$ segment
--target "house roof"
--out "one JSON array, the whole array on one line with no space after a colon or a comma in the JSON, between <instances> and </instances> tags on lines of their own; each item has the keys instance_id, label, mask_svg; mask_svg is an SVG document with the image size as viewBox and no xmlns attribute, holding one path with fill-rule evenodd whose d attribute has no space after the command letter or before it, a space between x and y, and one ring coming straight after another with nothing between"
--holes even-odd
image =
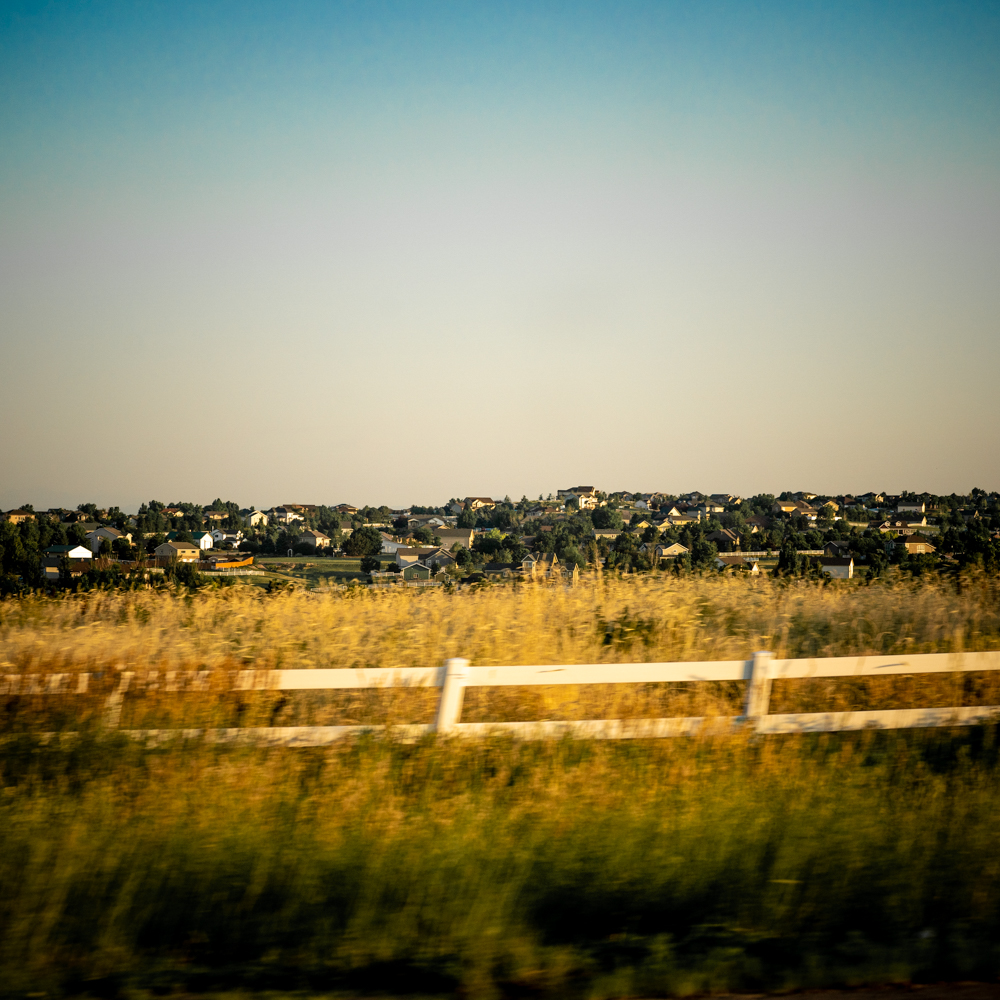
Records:
<instances>
[{"instance_id":1,"label":"house roof","mask_svg":"<svg viewBox=\"0 0 1000 1000\"><path fill-rule=\"evenodd\" d=\"M46 554L53 555L61 555L79 550L81 553L85 553L84 559L92 557L92 552L84 546L80 545L54 545L45 549Z\"/></svg>"}]
</instances>

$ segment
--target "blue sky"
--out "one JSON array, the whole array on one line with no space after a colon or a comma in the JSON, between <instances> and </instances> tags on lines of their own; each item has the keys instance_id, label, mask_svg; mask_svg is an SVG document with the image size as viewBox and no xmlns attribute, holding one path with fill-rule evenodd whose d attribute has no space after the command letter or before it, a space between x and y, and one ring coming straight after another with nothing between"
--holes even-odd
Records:
<instances>
[{"instance_id":1,"label":"blue sky","mask_svg":"<svg viewBox=\"0 0 1000 1000\"><path fill-rule=\"evenodd\" d=\"M609 489L816 490L1000 488L1000 429L993 386L1000 353L1000 5L895 3L485 4L89 4L7 4L0 11L0 329L3 369L0 505L228 498L250 501L436 503L453 495L546 492L581 480Z\"/></svg>"}]
</instances>

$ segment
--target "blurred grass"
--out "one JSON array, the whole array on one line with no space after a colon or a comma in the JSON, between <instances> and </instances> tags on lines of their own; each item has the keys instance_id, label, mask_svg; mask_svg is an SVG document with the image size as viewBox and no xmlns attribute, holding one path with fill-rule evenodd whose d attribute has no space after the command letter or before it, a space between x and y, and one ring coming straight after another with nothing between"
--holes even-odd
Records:
<instances>
[{"instance_id":1,"label":"blurred grass","mask_svg":"<svg viewBox=\"0 0 1000 1000\"><path fill-rule=\"evenodd\" d=\"M498 738L473 744L430 740L412 747L374 740L326 751L224 749L193 743L151 752L115 735L93 734L61 749L22 736L4 746L0 817L0 979L8 995L37 991L101 995L267 989L511 996L609 997L949 978L993 978L1000 969L997 822L1000 794L996 731L990 728L956 732L861 733L832 736L600 743L518 744Z\"/></svg>"},{"instance_id":2,"label":"blurred grass","mask_svg":"<svg viewBox=\"0 0 1000 1000\"><path fill-rule=\"evenodd\" d=\"M500 738L464 743L430 738L411 747L369 738L326 750L270 750L181 742L150 750L103 726L106 699L126 668L138 677L122 708L122 727L430 721L438 692L233 693L229 671L251 667L434 665L460 654L480 664L745 658L758 648L813 656L1000 648L1000 603L995 579L872 587L655 577L588 581L577 587L495 587L479 591L262 595L240 588L208 594L98 594L0 603L0 673L92 672L89 695L4 697L0 762L0 995L152 996L233 991L500 997L609 997L997 976L1000 971L1000 769L996 728L748 739L741 735L657 741L520 744ZM736 713L743 691L734 684L468 690L463 718L567 718ZM995 677L971 675L775 683L771 710L1000 703ZM166 670L207 670L209 691L177 695L157 690ZM80 734L44 742L40 730Z\"/></svg>"}]
</instances>

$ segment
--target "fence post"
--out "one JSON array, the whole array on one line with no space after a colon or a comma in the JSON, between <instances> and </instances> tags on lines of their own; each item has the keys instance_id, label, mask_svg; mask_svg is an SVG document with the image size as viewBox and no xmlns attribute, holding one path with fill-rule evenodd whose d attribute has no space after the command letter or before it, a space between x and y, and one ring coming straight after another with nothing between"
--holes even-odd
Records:
<instances>
[{"instance_id":1,"label":"fence post","mask_svg":"<svg viewBox=\"0 0 1000 1000\"><path fill-rule=\"evenodd\" d=\"M753 656L747 690L743 716L749 721L755 721L768 714L772 680L770 668L775 654L769 651L757 651Z\"/></svg>"},{"instance_id":2,"label":"fence post","mask_svg":"<svg viewBox=\"0 0 1000 1000\"><path fill-rule=\"evenodd\" d=\"M129 690L131 680L134 676L134 672L124 671L121 675L118 687L106 700L104 722L106 727L116 729L119 725L125 693Z\"/></svg>"},{"instance_id":3,"label":"fence post","mask_svg":"<svg viewBox=\"0 0 1000 1000\"><path fill-rule=\"evenodd\" d=\"M453 658L445 661L445 674L435 724L435 728L438 733L448 733L459 720L463 701L465 681L468 675L469 660L461 658Z\"/></svg>"}]
</instances>

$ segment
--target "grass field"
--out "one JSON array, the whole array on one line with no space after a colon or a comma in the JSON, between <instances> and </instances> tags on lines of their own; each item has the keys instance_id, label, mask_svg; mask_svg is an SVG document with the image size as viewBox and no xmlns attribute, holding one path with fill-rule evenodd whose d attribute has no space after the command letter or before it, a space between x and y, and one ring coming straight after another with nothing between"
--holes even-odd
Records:
<instances>
[{"instance_id":1,"label":"grass field","mask_svg":"<svg viewBox=\"0 0 1000 1000\"><path fill-rule=\"evenodd\" d=\"M293 557L264 557L255 558L255 567L268 571L269 577L262 581L259 577L244 578L245 582L250 582L259 586L266 585L268 579L291 580L312 589L354 581L367 582L369 577L361 572L360 559L324 557L314 558L299 556ZM384 555L379 558L383 568L395 562L394 557Z\"/></svg>"},{"instance_id":2,"label":"grass field","mask_svg":"<svg viewBox=\"0 0 1000 1000\"><path fill-rule=\"evenodd\" d=\"M413 746L372 738L321 751L226 748L191 741L149 750L102 728L100 691L91 699L5 698L0 771L0 995L153 996L257 991L494 997L612 997L950 979L995 979L1000 970L1000 747L995 729L759 738L740 736L623 743L426 740ZM575 588L497 587L470 592L345 592L272 594L236 587L208 593L105 593L0 603L0 658L4 672L208 669L218 691L168 699L153 691L127 702L121 725L289 721L425 721L437 692L411 692L407 700L237 701L222 689L233 667L433 665L460 653L481 664L736 658L765 647L787 656L1000 648L1000 591L995 580L964 580L961 589L933 585L869 586L653 578L586 582ZM696 709L727 714L740 700L739 684L697 691L666 684L652 688L514 691L495 701L468 693L464 718L587 717ZM775 705L1000 702L991 679L935 678L790 685L774 692ZM77 739L42 743L32 732L73 728Z\"/></svg>"}]
</instances>

